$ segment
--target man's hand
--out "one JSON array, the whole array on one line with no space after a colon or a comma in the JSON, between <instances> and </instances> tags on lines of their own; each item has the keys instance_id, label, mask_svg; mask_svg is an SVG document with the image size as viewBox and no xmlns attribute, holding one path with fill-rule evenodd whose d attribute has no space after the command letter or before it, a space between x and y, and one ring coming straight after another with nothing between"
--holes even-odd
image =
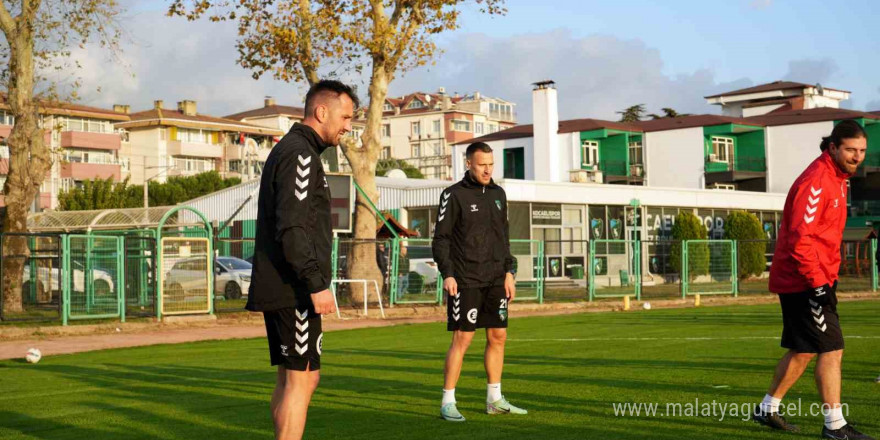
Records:
<instances>
[{"instance_id":1,"label":"man's hand","mask_svg":"<svg viewBox=\"0 0 880 440\"><path fill-rule=\"evenodd\" d=\"M508 272L506 275L504 285L505 290L508 301L508 303L513 301L515 297L516 290L515 283L515 278L513 274Z\"/></svg>"},{"instance_id":2,"label":"man's hand","mask_svg":"<svg viewBox=\"0 0 880 440\"><path fill-rule=\"evenodd\" d=\"M324 290L316 293L312 293L311 297L315 310L316 314L330 314L335 312L335 304L333 294L328 288Z\"/></svg>"},{"instance_id":3,"label":"man's hand","mask_svg":"<svg viewBox=\"0 0 880 440\"><path fill-rule=\"evenodd\" d=\"M444 290L448 293L449 296L454 296L458 294L458 290L457 283L454 277L448 277L444 279L443 286Z\"/></svg>"},{"instance_id":4,"label":"man's hand","mask_svg":"<svg viewBox=\"0 0 880 440\"><path fill-rule=\"evenodd\" d=\"M813 292L811 296L811 300L817 304L822 306L830 304L834 295L834 288L827 283L821 286L813 288Z\"/></svg>"}]
</instances>

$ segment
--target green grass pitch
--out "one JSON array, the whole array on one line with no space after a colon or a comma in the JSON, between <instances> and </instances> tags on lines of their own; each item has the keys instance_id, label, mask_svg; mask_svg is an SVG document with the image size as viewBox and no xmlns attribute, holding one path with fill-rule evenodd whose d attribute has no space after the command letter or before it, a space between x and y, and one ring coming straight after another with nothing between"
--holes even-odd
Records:
<instances>
[{"instance_id":1,"label":"green grass pitch","mask_svg":"<svg viewBox=\"0 0 880 440\"><path fill-rule=\"evenodd\" d=\"M527 417L484 415L485 383L481 357L486 338L480 332L469 352L457 391L459 408L469 421L459 425L438 419L444 353L450 339L442 323L332 332L325 335L321 384L311 404L306 439L576 439L599 438L636 439L742 439L819 438L822 416L790 416L804 431L800 434L780 434L728 414L722 422L719 415L615 417L613 402L660 403L659 413L670 403L691 404L712 402L751 406L762 398L782 350L778 347L782 321L778 305L763 305L585 314L512 319L502 391L514 403L531 411ZM267 407L276 372L269 366L265 340L257 339L145 347L46 357L34 366L19 360L0 361L0 439L272 439L272 424ZM873 383L880 371L880 300L840 303L844 334L849 337L843 367L843 397L849 408L848 420L870 435L880 436L880 384ZM783 403L802 401L805 412L817 399L811 366Z\"/></svg>"}]
</instances>

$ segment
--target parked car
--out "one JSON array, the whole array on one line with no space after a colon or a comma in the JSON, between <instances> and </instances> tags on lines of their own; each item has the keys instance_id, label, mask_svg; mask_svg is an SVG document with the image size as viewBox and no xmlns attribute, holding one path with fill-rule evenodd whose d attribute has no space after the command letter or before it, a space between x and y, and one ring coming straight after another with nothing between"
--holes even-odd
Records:
<instances>
[{"instance_id":1,"label":"parked car","mask_svg":"<svg viewBox=\"0 0 880 440\"><path fill-rule=\"evenodd\" d=\"M227 299L238 299L247 294L250 285L252 265L246 261L235 257L219 257L214 259L214 296L221 296ZM205 271L205 258L187 258L179 261L166 273L164 283L166 293L183 297L190 293L198 294L206 282Z\"/></svg>"},{"instance_id":2,"label":"parked car","mask_svg":"<svg viewBox=\"0 0 880 440\"><path fill-rule=\"evenodd\" d=\"M226 299L238 299L247 294L251 280L252 264L245 260L234 257L220 257L215 259L215 295L222 295Z\"/></svg>"},{"instance_id":3,"label":"parked car","mask_svg":"<svg viewBox=\"0 0 880 440\"><path fill-rule=\"evenodd\" d=\"M23 290L30 291L32 283L36 283L37 292L61 292L61 272L60 267L56 266L52 267L36 267L36 279L31 279L31 271L30 264L24 264L22 276ZM112 295L114 291L114 284L113 279L110 273L106 271L92 268L91 270L92 278L92 285L96 296ZM73 271L73 279L72 288L74 292L85 292L85 269L82 263L77 261L72 261Z\"/></svg>"}]
</instances>

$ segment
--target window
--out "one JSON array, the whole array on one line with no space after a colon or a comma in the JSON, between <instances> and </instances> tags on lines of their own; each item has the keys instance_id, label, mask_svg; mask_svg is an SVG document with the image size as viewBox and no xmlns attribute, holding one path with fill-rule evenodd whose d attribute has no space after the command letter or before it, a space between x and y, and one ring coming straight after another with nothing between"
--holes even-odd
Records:
<instances>
[{"instance_id":1,"label":"window","mask_svg":"<svg viewBox=\"0 0 880 440\"><path fill-rule=\"evenodd\" d=\"M416 109L425 107L425 104L420 100L416 98L417 99L413 99L408 105L407 108L410 109Z\"/></svg>"},{"instance_id":2,"label":"window","mask_svg":"<svg viewBox=\"0 0 880 440\"><path fill-rule=\"evenodd\" d=\"M441 129L441 120L439 119L432 121L432 126L433 130L431 130L435 133L440 133Z\"/></svg>"},{"instance_id":3,"label":"window","mask_svg":"<svg viewBox=\"0 0 880 440\"><path fill-rule=\"evenodd\" d=\"M598 164L598 157L599 145L598 141L585 140L582 141L581 154L581 162L582 168L595 168Z\"/></svg>"},{"instance_id":4,"label":"window","mask_svg":"<svg viewBox=\"0 0 880 440\"><path fill-rule=\"evenodd\" d=\"M419 136L421 133L420 126L420 122L412 122L411 125L411 135L414 136Z\"/></svg>"},{"instance_id":5,"label":"window","mask_svg":"<svg viewBox=\"0 0 880 440\"><path fill-rule=\"evenodd\" d=\"M440 142L431 142L428 146L430 154L434 156L441 156L443 155L443 151Z\"/></svg>"},{"instance_id":6,"label":"window","mask_svg":"<svg viewBox=\"0 0 880 440\"><path fill-rule=\"evenodd\" d=\"M509 148L504 150L504 172L503 177L513 179L524 179L524 147L519 147L517 148Z\"/></svg>"},{"instance_id":7,"label":"window","mask_svg":"<svg viewBox=\"0 0 880 440\"><path fill-rule=\"evenodd\" d=\"M387 102L383 105L383 111L392 111L394 110L394 106L391 104Z\"/></svg>"},{"instance_id":8,"label":"window","mask_svg":"<svg viewBox=\"0 0 880 440\"><path fill-rule=\"evenodd\" d=\"M641 140L629 142L629 157L631 165L643 165L643 151L642 144Z\"/></svg>"},{"instance_id":9,"label":"window","mask_svg":"<svg viewBox=\"0 0 880 440\"><path fill-rule=\"evenodd\" d=\"M475 134L478 135L482 135L484 132L484 123L480 122L475 122L474 126L475 128Z\"/></svg>"},{"instance_id":10,"label":"window","mask_svg":"<svg viewBox=\"0 0 880 440\"><path fill-rule=\"evenodd\" d=\"M498 126L495 124L488 124L488 133L494 133L498 131Z\"/></svg>"},{"instance_id":11,"label":"window","mask_svg":"<svg viewBox=\"0 0 880 440\"><path fill-rule=\"evenodd\" d=\"M213 132L205 130L197 129L177 128L177 140L183 142L200 143L204 143L208 144L212 143L212 136Z\"/></svg>"},{"instance_id":12,"label":"window","mask_svg":"<svg viewBox=\"0 0 880 440\"><path fill-rule=\"evenodd\" d=\"M712 137L712 151L709 158L710 162L723 162L730 163L733 158L733 154L734 142L733 138L725 137Z\"/></svg>"},{"instance_id":13,"label":"window","mask_svg":"<svg viewBox=\"0 0 880 440\"><path fill-rule=\"evenodd\" d=\"M411 149L412 147L412 157L420 157L421 155L421 148L419 144L412 144Z\"/></svg>"},{"instance_id":14,"label":"window","mask_svg":"<svg viewBox=\"0 0 880 440\"><path fill-rule=\"evenodd\" d=\"M73 131L97 133L112 133L113 131L110 123L106 121L84 118L76 118L68 117L61 120L62 131Z\"/></svg>"},{"instance_id":15,"label":"window","mask_svg":"<svg viewBox=\"0 0 880 440\"><path fill-rule=\"evenodd\" d=\"M129 131L124 129L120 129L116 131L120 136L122 142L129 142Z\"/></svg>"},{"instance_id":16,"label":"window","mask_svg":"<svg viewBox=\"0 0 880 440\"><path fill-rule=\"evenodd\" d=\"M103 164L117 164L118 162L112 153L92 150L70 149L63 149L64 158L67 162L78 163Z\"/></svg>"},{"instance_id":17,"label":"window","mask_svg":"<svg viewBox=\"0 0 880 440\"><path fill-rule=\"evenodd\" d=\"M471 122L466 120L450 120L450 130L452 131L467 132L471 132Z\"/></svg>"},{"instance_id":18,"label":"window","mask_svg":"<svg viewBox=\"0 0 880 440\"><path fill-rule=\"evenodd\" d=\"M12 114L5 111L0 111L0 124L5 125L14 125L15 119L13 115Z\"/></svg>"},{"instance_id":19,"label":"window","mask_svg":"<svg viewBox=\"0 0 880 440\"><path fill-rule=\"evenodd\" d=\"M214 160L210 159L202 159L179 157L174 157L174 167L179 171L191 173L199 173L214 170Z\"/></svg>"},{"instance_id":20,"label":"window","mask_svg":"<svg viewBox=\"0 0 880 440\"><path fill-rule=\"evenodd\" d=\"M159 140L162 141L166 141L167 139L167 130L169 129L162 127L160 127L159 130Z\"/></svg>"},{"instance_id":21,"label":"window","mask_svg":"<svg viewBox=\"0 0 880 440\"><path fill-rule=\"evenodd\" d=\"M381 134L383 138L387 138L391 136L391 129L390 124L383 124L382 126L382 130Z\"/></svg>"},{"instance_id":22,"label":"window","mask_svg":"<svg viewBox=\"0 0 880 440\"><path fill-rule=\"evenodd\" d=\"M382 150L380 154L380 159L390 159L391 157L391 147L387 146L382 148Z\"/></svg>"}]
</instances>

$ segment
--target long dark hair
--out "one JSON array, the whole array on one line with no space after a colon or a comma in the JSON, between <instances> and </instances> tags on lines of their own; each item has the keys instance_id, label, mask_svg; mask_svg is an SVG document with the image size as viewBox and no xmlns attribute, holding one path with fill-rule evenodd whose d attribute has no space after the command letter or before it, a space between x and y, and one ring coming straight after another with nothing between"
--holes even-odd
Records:
<instances>
[{"instance_id":1,"label":"long dark hair","mask_svg":"<svg viewBox=\"0 0 880 440\"><path fill-rule=\"evenodd\" d=\"M868 138L867 134L861 125L855 120L849 119L851 120L843 120L836 125L829 136L823 137L820 146L820 150L824 152L829 148L831 143L834 143L838 148L841 144L843 139L863 138L867 140Z\"/></svg>"}]
</instances>

